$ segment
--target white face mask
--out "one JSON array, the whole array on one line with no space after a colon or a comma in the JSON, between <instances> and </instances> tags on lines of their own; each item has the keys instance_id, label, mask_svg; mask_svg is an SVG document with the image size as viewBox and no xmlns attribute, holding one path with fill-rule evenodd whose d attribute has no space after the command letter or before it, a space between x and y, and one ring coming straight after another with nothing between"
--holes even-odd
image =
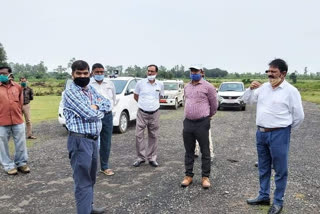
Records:
<instances>
[{"instance_id":1,"label":"white face mask","mask_svg":"<svg viewBox=\"0 0 320 214\"><path fill-rule=\"evenodd\" d=\"M151 76L147 76L148 80L152 80L150 81L155 80L156 76L157 75L153 75Z\"/></svg>"}]
</instances>

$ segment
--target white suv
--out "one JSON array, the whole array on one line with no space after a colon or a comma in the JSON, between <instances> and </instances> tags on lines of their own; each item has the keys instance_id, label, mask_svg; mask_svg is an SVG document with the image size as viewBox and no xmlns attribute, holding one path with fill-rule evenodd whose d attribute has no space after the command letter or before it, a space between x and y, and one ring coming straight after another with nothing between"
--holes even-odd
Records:
<instances>
[{"instance_id":1,"label":"white suv","mask_svg":"<svg viewBox=\"0 0 320 214\"><path fill-rule=\"evenodd\" d=\"M163 106L173 106L176 110L180 105L183 106L184 104L184 84L182 80L163 80L164 90L164 95L160 100L160 105Z\"/></svg>"},{"instance_id":2,"label":"white suv","mask_svg":"<svg viewBox=\"0 0 320 214\"><path fill-rule=\"evenodd\" d=\"M218 96L219 104L218 109L220 109L226 107L235 107L239 109L244 111L246 107L246 105L243 100L242 97L245 91L244 84L241 82L222 82L220 86L218 92Z\"/></svg>"},{"instance_id":3,"label":"white suv","mask_svg":"<svg viewBox=\"0 0 320 214\"><path fill-rule=\"evenodd\" d=\"M133 98L133 94L136 84L141 78L129 77L118 77L116 78L112 78L108 79L114 83L116 90L116 101L113 108L112 112L113 116L113 125L116 131L123 133L127 131L129 121L135 120L136 118L138 108L137 103ZM59 107L59 118L58 116L59 123L65 126L65 119L63 113L63 104L61 99ZM68 88L72 80L67 80L65 88ZM64 91L61 95L63 96Z\"/></svg>"}]
</instances>

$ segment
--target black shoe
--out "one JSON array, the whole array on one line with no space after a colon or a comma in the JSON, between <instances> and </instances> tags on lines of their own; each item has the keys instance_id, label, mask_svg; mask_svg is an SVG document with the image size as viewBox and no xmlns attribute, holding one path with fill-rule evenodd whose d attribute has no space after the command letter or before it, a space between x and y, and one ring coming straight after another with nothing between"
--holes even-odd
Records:
<instances>
[{"instance_id":1,"label":"black shoe","mask_svg":"<svg viewBox=\"0 0 320 214\"><path fill-rule=\"evenodd\" d=\"M248 199L247 202L249 205L270 205L270 199L259 199L259 197L258 197L254 199Z\"/></svg>"},{"instance_id":2,"label":"black shoe","mask_svg":"<svg viewBox=\"0 0 320 214\"><path fill-rule=\"evenodd\" d=\"M106 209L107 208L103 207L101 208L92 208L91 214L100 214L105 213Z\"/></svg>"},{"instance_id":3,"label":"black shoe","mask_svg":"<svg viewBox=\"0 0 320 214\"><path fill-rule=\"evenodd\" d=\"M281 213L283 206L279 205L273 204L270 208L268 212L268 214L277 214Z\"/></svg>"},{"instance_id":4,"label":"black shoe","mask_svg":"<svg viewBox=\"0 0 320 214\"><path fill-rule=\"evenodd\" d=\"M143 163L145 163L145 161L143 160L138 160L134 162L133 165L134 167L138 167Z\"/></svg>"},{"instance_id":5,"label":"black shoe","mask_svg":"<svg viewBox=\"0 0 320 214\"><path fill-rule=\"evenodd\" d=\"M158 167L160 165L155 161L149 161L149 164L154 167Z\"/></svg>"},{"instance_id":6,"label":"black shoe","mask_svg":"<svg viewBox=\"0 0 320 214\"><path fill-rule=\"evenodd\" d=\"M255 162L255 167L258 167L258 162Z\"/></svg>"}]
</instances>

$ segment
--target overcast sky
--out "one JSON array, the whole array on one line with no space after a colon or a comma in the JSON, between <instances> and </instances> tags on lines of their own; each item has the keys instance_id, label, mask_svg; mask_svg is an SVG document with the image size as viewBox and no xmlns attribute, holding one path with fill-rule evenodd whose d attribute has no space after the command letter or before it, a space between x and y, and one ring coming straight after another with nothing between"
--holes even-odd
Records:
<instances>
[{"instance_id":1,"label":"overcast sky","mask_svg":"<svg viewBox=\"0 0 320 214\"><path fill-rule=\"evenodd\" d=\"M81 0L56 0L52 1L38 0L0 0L1 11L0 16L0 42L5 48L9 62L37 64L42 60L51 70L60 65L66 66L72 57L85 60L91 65L96 62L113 66L122 65L126 67L130 65L144 66L150 64L164 65L169 68L178 65L202 64L205 68L220 68L232 72L264 72L270 60L279 57L287 61L289 65L289 71L298 70L302 74L305 66L311 72L320 72L320 0L227 0L223 1L211 0Z\"/></svg>"}]
</instances>

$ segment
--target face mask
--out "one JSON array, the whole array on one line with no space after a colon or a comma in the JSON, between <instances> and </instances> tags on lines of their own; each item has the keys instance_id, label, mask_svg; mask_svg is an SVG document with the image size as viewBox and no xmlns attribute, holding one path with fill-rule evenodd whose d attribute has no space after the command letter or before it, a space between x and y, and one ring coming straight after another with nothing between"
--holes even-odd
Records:
<instances>
[{"instance_id":1,"label":"face mask","mask_svg":"<svg viewBox=\"0 0 320 214\"><path fill-rule=\"evenodd\" d=\"M78 77L74 79L74 83L79 86L82 87L84 87L88 85L90 81L90 78L88 77Z\"/></svg>"},{"instance_id":2,"label":"face mask","mask_svg":"<svg viewBox=\"0 0 320 214\"><path fill-rule=\"evenodd\" d=\"M103 81L104 79L104 75L94 75L94 79L97 81Z\"/></svg>"},{"instance_id":3,"label":"face mask","mask_svg":"<svg viewBox=\"0 0 320 214\"><path fill-rule=\"evenodd\" d=\"M157 75L153 75L151 76L147 76L148 80L152 80L150 81L155 80L156 76Z\"/></svg>"},{"instance_id":4,"label":"face mask","mask_svg":"<svg viewBox=\"0 0 320 214\"><path fill-rule=\"evenodd\" d=\"M272 86L273 87L277 86L282 80L283 79L279 77L277 78L269 78L269 81Z\"/></svg>"},{"instance_id":5,"label":"face mask","mask_svg":"<svg viewBox=\"0 0 320 214\"><path fill-rule=\"evenodd\" d=\"M201 79L201 74L190 74L190 76L191 80L198 81Z\"/></svg>"},{"instance_id":6,"label":"face mask","mask_svg":"<svg viewBox=\"0 0 320 214\"><path fill-rule=\"evenodd\" d=\"M27 83L26 82L22 82L19 84L23 87L26 87L27 85Z\"/></svg>"},{"instance_id":7,"label":"face mask","mask_svg":"<svg viewBox=\"0 0 320 214\"><path fill-rule=\"evenodd\" d=\"M8 76L4 75L0 75L0 82L5 83L7 83L9 80Z\"/></svg>"}]
</instances>

